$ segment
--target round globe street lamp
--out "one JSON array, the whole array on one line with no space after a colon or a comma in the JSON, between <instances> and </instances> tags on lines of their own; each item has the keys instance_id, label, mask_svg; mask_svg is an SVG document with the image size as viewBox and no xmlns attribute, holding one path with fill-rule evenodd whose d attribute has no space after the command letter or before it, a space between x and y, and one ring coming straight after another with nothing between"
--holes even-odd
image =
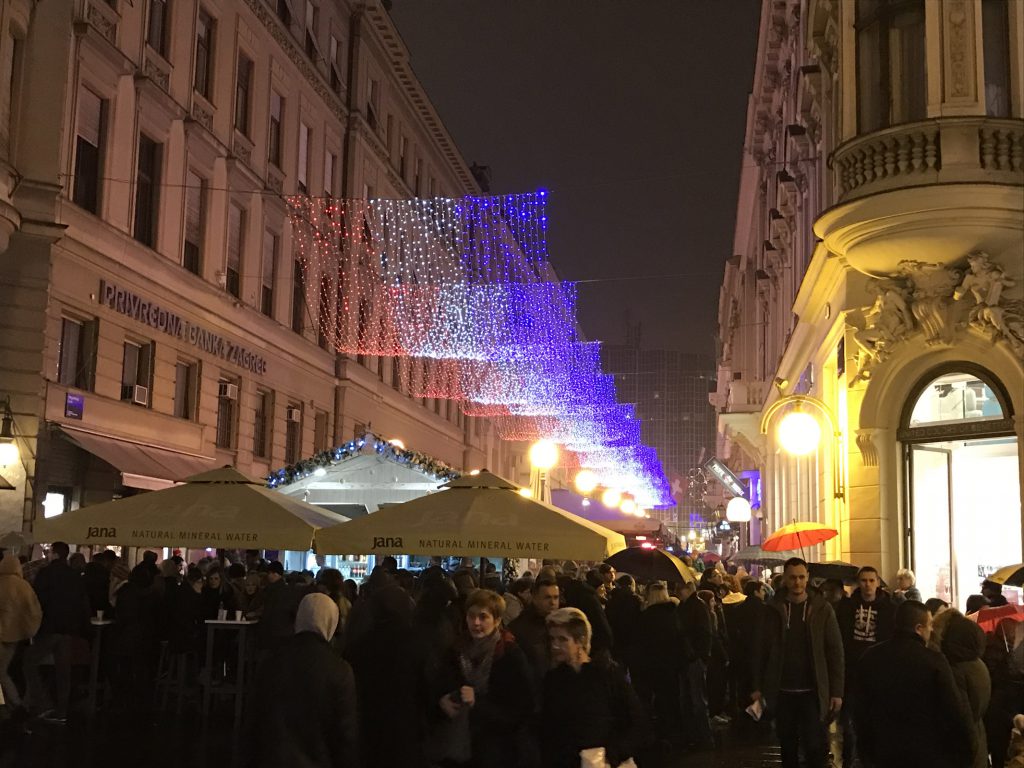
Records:
<instances>
[{"instance_id":1,"label":"round globe street lamp","mask_svg":"<svg viewBox=\"0 0 1024 768\"><path fill-rule=\"evenodd\" d=\"M550 486L547 480L547 473L558 463L559 457L558 445L549 440L543 439L534 443L529 449L528 456L531 466L531 482L530 487L534 498L547 503L551 502Z\"/></svg>"},{"instance_id":2,"label":"round globe street lamp","mask_svg":"<svg viewBox=\"0 0 1024 768\"><path fill-rule=\"evenodd\" d=\"M750 521L752 516L750 502L746 499L742 497L735 497L729 501L726 507L726 519L732 523L746 523Z\"/></svg>"},{"instance_id":3,"label":"round globe street lamp","mask_svg":"<svg viewBox=\"0 0 1024 768\"><path fill-rule=\"evenodd\" d=\"M582 494L586 495L594 491L599 483L599 478L592 470L583 469L576 475L575 482L576 489Z\"/></svg>"},{"instance_id":4,"label":"round globe street lamp","mask_svg":"<svg viewBox=\"0 0 1024 768\"><path fill-rule=\"evenodd\" d=\"M823 417L831 431L831 455L834 499L845 498L845 488L841 463L842 437L836 417L828 406L818 398L806 395L791 395L775 401L763 412L760 424L760 433L767 435L773 418L784 408L791 408L780 419L775 433L778 443L786 453L795 456L805 456L817 450L822 442L822 427L819 419L809 411L814 409Z\"/></svg>"},{"instance_id":5,"label":"round globe street lamp","mask_svg":"<svg viewBox=\"0 0 1024 768\"><path fill-rule=\"evenodd\" d=\"M786 451L794 455L801 456L806 455L817 449L821 439L821 429L816 419L808 413L799 410L795 410L783 416L777 429L777 435L779 442Z\"/></svg>"},{"instance_id":6,"label":"round globe street lamp","mask_svg":"<svg viewBox=\"0 0 1024 768\"><path fill-rule=\"evenodd\" d=\"M612 488L607 488L602 495L601 500L604 505L609 508L614 508L618 507L623 496L619 490Z\"/></svg>"},{"instance_id":7,"label":"round globe street lamp","mask_svg":"<svg viewBox=\"0 0 1024 768\"><path fill-rule=\"evenodd\" d=\"M638 513L638 509L634 500L630 498L625 498L621 503L620 508L623 513L629 515L635 515Z\"/></svg>"}]
</instances>

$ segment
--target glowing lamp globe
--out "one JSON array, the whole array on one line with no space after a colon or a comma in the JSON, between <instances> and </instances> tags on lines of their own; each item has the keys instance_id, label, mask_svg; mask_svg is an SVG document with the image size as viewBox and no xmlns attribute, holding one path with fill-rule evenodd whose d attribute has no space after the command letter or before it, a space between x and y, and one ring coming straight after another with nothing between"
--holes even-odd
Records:
<instances>
[{"instance_id":1,"label":"glowing lamp globe","mask_svg":"<svg viewBox=\"0 0 1024 768\"><path fill-rule=\"evenodd\" d=\"M622 512L628 515L634 515L637 511L637 506L634 500L627 498L621 502L620 508Z\"/></svg>"},{"instance_id":2,"label":"glowing lamp globe","mask_svg":"<svg viewBox=\"0 0 1024 768\"><path fill-rule=\"evenodd\" d=\"M533 494L532 489L523 487L518 490L519 495L525 498L532 498Z\"/></svg>"},{"instance_id":3,"label":"glowing lamp globe","mask_svg":"<svg viewBox=\"0 0 1024 768\"><path fill-rule=\"evenodd\" d=\"M610 508L614 508L618 507L622 499L622 495L620 491L616 489L609 488L604 491L601 497L602 504Z\"/></svg>"},{"instance_id":4,"label":"glowing lamp globe","mask_svg":"<svg viewBox=\"0 0 1024 768\"><path fill-rule=\"evenodd\" d=\"M688 540L692 541L696 540L697 536L696 532L695 530L691 530L688 535Z\"/></svg>"},{"instance_id":5,"label":"glowing lamp globe","mask_svg":"<svg viewBox=\"0 0 1024 768\"><path fill-rule=\"evenodd\" d=\"M821 436L821 429L816 419L809 414L801 411L794 411L785 415L779 425L777 433L778 440L784 450L793 455L801 456L808 454L817 449Z\"/></svg>"},{"instance_id":6,"label":"glowing lamp globe","mask_svg":"<svg viewBox=\"0 0 1024 768\"><path fill-rule=\"evenodd\" d=\"M19 451L17 445L11 440L6 440L0 439L0 466L5 466L15 464L19 461Z\"/></svg>"},{"instance_id":7,"label":"glowing lamp globe","mask_svg":"<svg viewBox=\"0 0 1024 768\"><path fill-rule=\"evenodd\" d=\"M741 497L737 497L730 500L726 508L726 518L729 522L744 523L751 521L751 506L748 500Z\"/></svg>"},{"instance_id":8,"label":"glowing lamp globe","mask_svg":"<svg viewBox=\"0 0 1024 768\"><path fill-rule=\"evenodd\" d=\"M405 450L406 446L402 440L396 438L389 440L389 444L397 449L401 450Z\"/></svg>"},{"instance_id":9,"label":"glowing lamp globe","mask_svg":"<svg viewBox=\"0 0 1024 768\"><path fill-rule=\"evenodd\" d=\"M597 487L599 480L596 474L589 470L584 469L577 474L575 480L576 489L582 494L589 494Z\"/></svg>"},{"instance_id":10,"label":"glowing lamp globe","mask_svg":"<svg viewBox=\"0 0 1024 768\"><path fill-rule=\"evenodd\" d=\"M556 444L549 440L539 440L530 447L529 452L529 458L530 462L533 467L542 471L547 471L554 467L558 461L558 448Z\"/></svg>"}]
</instances>

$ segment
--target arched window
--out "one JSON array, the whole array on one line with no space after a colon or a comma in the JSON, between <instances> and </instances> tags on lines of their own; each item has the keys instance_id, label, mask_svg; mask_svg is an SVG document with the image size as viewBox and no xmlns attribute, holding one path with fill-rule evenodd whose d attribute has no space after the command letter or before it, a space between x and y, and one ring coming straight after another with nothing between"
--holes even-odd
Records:
<instances>
[{"instance_id":1,"label":"arched window","mask_svg":"<svg viewBox=\"0 0 1024 768\"><path fill-rule=\"evenodd\" d=\"M1002 385L980 368L966 363L943 367L928 374L909 399L901 421L900 438L905 441L927 439L931 437L962 435L980 436L1013 433L1012 410Z\"/></svg>"}]
</instances>

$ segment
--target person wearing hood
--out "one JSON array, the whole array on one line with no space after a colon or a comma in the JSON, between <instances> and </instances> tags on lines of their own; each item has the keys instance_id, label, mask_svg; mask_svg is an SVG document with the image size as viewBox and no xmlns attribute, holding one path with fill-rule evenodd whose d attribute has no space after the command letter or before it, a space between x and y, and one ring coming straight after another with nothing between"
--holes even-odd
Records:
<instances>
[{"instance_id":1,"label":"person wearing hood","mask_svg":"<svg viewBox=\"0 0 1024 768\"><path fill-rule=\"evenodd\" d=\"M20 709L22 705L21 696L8 671L19 644L33 637L40 627L42 616L41 606L34 590L23 578L21 564L17 556L9 553L0 562L0 692L9 709Z\"/></svg>"},{"instance_id":2,"label":"person wearing hood","mask_svg":"<svg viewBox=\"0 0 1024 768\"><path fill-rule=\"evenodd\" d=\"M919 602L906 600L896 609L893 638L865 651L858 668L853 716L858 742L858 755L873 768L963 768L972 764L976 739L975 724L959 691L949 664L944 655L926 647L932 630L933 618L925 606Z\"/></svg>"},{"instance_id":3,"label":"person wearing hood","mask_svg":"<svg viewBox=\"0 0 1024 768\"><path fill-rule=\"evenodd\" d=\"M678 617L676 600L670 596L666 582L657 581L647 585L645 607L636 619L628 661L630 676L637 694L655 728L659 740L666 742L680 729L680 674L682 663L683 636Z\"/></svg>"},{"instance_id":4,"label":"person wearing hood","mask_svg":"<svg viewBox=\"0 0 1024 768\"><path fill-rule=\"evenodd\" d=\"M967 701L976 736L974 753L970 768L988 768L989 763L984 718L991 696L991 681L988 669L982 659L986 643L985 633L977 624L956 611L946 611L949 616L941 641L941 651L950 664L957 686Z\"/></svg>"},{"instance_id":5,"label":"person wearing hood","mask_svg":"<svg viewBox=\"0 0 1024 768\"><path fill-rule=\"evenodd\" d=\"M465 605L466 633L452 650L448 663L438 679L434 691L434 723L444 725L449 737L443 745L445 754L434 755L446 764L491 768L517 768L536 756L536 747L528 727L535 705L532 676L527 660L512 634L501 625L506 606L501 596L491 590L479 589L467 597Z\"/></svg>"},{"instance_id":6,"label":"person wearing hood","mask_svg":"<svg viewBox=\"0 0 1024 768\"><path fill-rule=\"evenodd\" d=\"M628 665L637 625L644 605L643 599L637 594L635 578L628 574L621 574L615 581L615 587L610 591L605 611L614 639L612 657L618 663L624 666Z\"/></svg>"},{"instance_id":7,"label":"person wearing hood","mask_svg":"<svg viewBox=\"0 0 1024 768\"><path fill-rule=\"evenodd\" d=\"M833 609L820 595L808 593L808 565L801 558L791 558L786 562L784 570L785 589L779 591L765 612L760 634L753 647L760 650L753 655L751 700L762 703L767 713L775 715L777 733L781 746L783 768L796 768L800 765L799 754L803 750L806 768L824 768L827 764L827 738L825 722L840 712L844 687L844 662L842 640Z\"/></svg>"},{"instance_id":8,"label":"person wearing hood","mask_svg":"<svg viewBox=\"0 0 1024 768\"><path fill-rule=\"evenodd\" d=\"M844 695L846 706L840 719L843 732L843 766L851 768L857 756L855 729L849 716L853 709L851 685L857 676L860 659L867 650L892 637L896 605L882 588L877 570L871 566L864 566L858 571L857 578L859 586L850 597L843 599L835 610L842 636L845 656L847 689Z\"/></svg>"},{"instance_id":9,"label":"person wearing hood","mask_svg":"<svg viewBox=\"0 0 1024 768\"><path fill-rule=\"evenodd\" d=\"M315 592L305 596L298 606L294 627L295 633L278 647L259 667L253 689L260 698L249 707L245 764L250 768L266 765L316 766L324 768L351 768L359 765L357 709L354 676L349 664L332 651L329 644L338 626L339 614L337 603L326 594Z\"/></svg>"}]
</instances>

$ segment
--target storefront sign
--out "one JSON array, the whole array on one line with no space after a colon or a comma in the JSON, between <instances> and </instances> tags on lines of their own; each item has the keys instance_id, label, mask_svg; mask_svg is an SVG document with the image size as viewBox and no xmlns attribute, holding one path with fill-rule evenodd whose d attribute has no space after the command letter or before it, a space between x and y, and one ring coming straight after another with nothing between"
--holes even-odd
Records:
<instances>
[{"instance_id":1,"label":"storefront sign","mask_svg":"<svg viewBox=\"0 0 1024 768\"><path fill-rule=\"evenodd\" d=\"M66 393L64 417L71 419L82 420L84 412L84 398L83 394L71 393Z\"/></svg>"},{"instance_id":2,"label":"storefront sign","mask_svg":"<svg viewBox=\"0 0 1024 768\"><path fill-rule=\"evenodd\" d=\"M184 341L202 351L226 361L254 374L261 375L266 374L267 364L265 358L255 352L235 343L224 337L182 318L178 314L132 292L121 288L114 284L100 280L99 302L111 309L146 325L153 329Z\"/></svg>"},{"instance_id":3,"label":"storefront sign","mask_svg":"<svg viewBox=\"0 0 1024 768\"><path fill-rule=\"evenodd\" d=\"M746 487L738 477L723 463L717 457L713 457L705 463L704 467L730 492L735 496L747 498L748 491Z\"/></svg>"}]
</instances>

